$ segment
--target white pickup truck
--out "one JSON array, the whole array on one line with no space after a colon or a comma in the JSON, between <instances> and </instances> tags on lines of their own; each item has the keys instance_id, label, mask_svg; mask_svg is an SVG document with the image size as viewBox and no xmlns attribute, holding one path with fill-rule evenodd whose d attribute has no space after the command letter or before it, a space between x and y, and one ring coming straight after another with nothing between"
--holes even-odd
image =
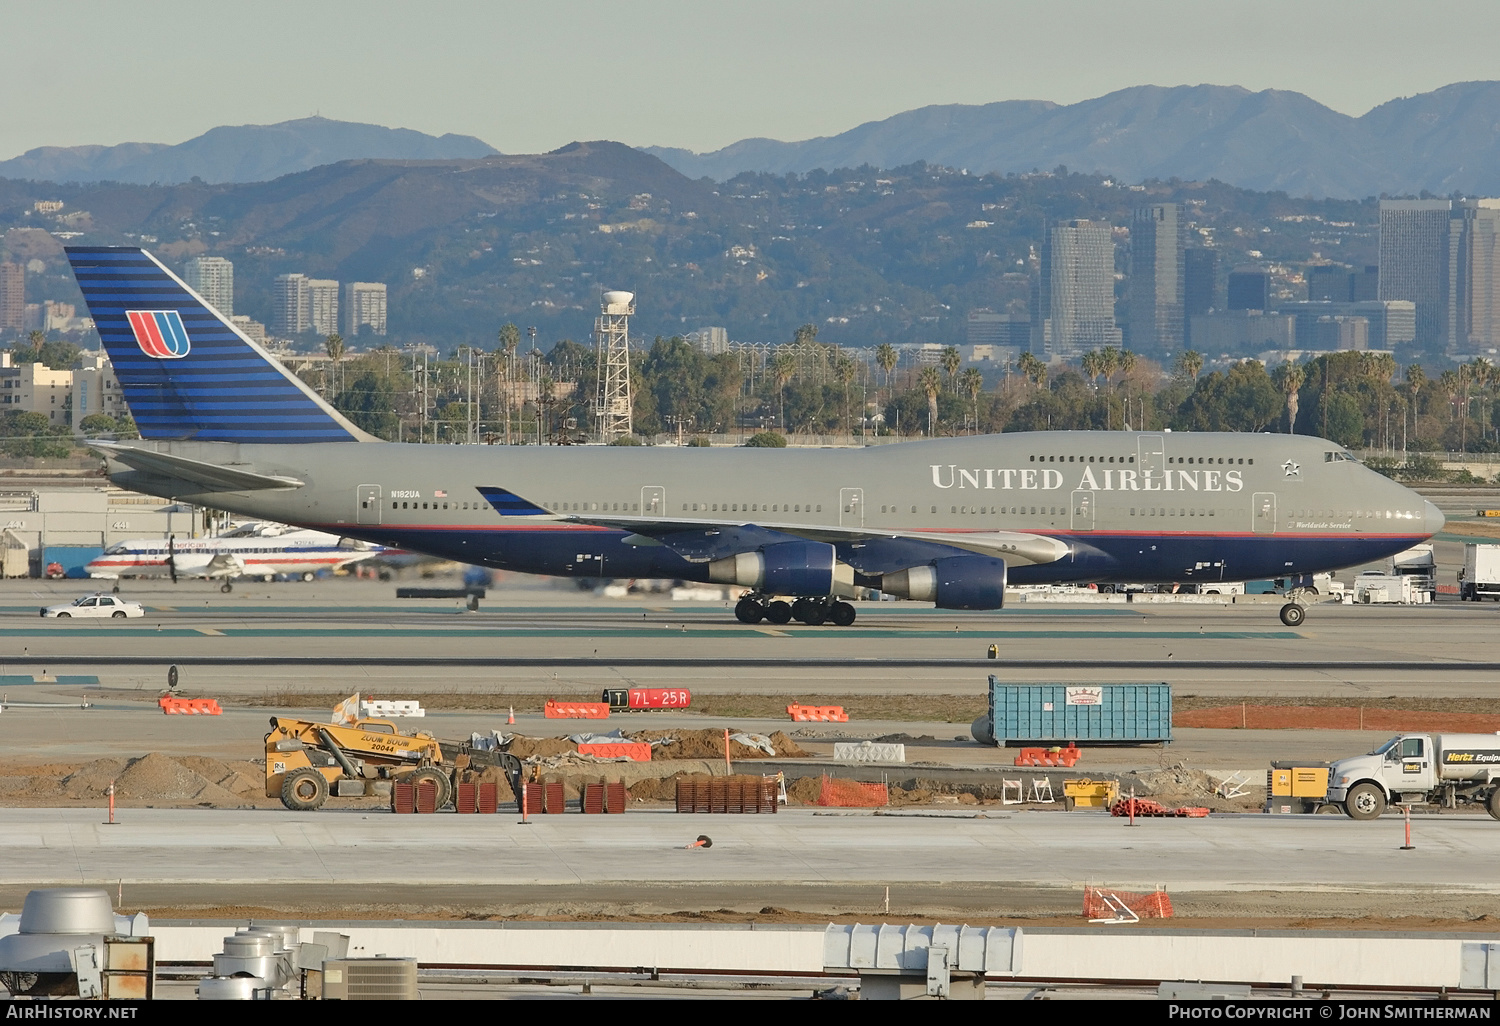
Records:
<instances>
[{"instance_id":1,"label":"white pickup truck","mask_svg":"<svg viewBox=\"0 0 1500 1026\"><path fill-rule=\"evenodd\" d=\"M1393 804L1427 804L1455 808L1461 803L1483 805L1492 817L1500 820L1500 734L1440 734L1410 733L1396 736L1368 754L1335 761L1330 767L1326 802L1342 806L1349 817L1358 820L1376 819Z\"/></svg>"}]
</instances>

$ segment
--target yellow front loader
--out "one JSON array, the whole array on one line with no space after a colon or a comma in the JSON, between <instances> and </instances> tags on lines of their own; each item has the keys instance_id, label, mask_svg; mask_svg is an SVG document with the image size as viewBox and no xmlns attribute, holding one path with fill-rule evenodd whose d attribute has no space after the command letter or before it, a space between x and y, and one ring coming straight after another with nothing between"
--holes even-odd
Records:
<instances>
[{"instance_id":1,"label":"yellow front loader","mask_svg":"<svg viewBox=\"0 0 1500 1026\"><path fill-rule=\"evenodd\" d=\"M504 771L515 795L520 795L522 763L504 750L476 748L465 742L440 740L423 731L402 732L391 721L372 719L358 720L350 724L337 724L273 717L265 741L266 796L279 798L289 810L308 811L320 808L330 796L343 797L373 795L378 780L413 784L430 779L437 788L437 807L441 808L452 801L459 774L467 770L479 771L494 767Z\"/></svg>"}]
</instances>

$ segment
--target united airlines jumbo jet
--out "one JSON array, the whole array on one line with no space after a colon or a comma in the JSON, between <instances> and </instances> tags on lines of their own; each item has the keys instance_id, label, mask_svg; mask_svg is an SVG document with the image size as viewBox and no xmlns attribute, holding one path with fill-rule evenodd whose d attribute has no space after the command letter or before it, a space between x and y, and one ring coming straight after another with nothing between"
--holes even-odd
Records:
<instances>
[{"instance_id":1,"label":"united airlines jumbo jet","mask_svg":"<svg viewBox=\"0 0 1500 1026\"><path fill-rule=\"evenodd\" d=\"M749 588L735 610L740 621L849 625L856 615L848 599L863 587L952 609L1000 609L1007 583L1112 581L1203 582L1311 575L1391 556L1434 534L1445 521L1435 505L1357 462L1342 446L1311 436L1215 433L1045 432L966 437L853 449L487 447L387 443L357 428L218 314L151 254L136 248L70 248L67 253L141 434L141 442L96 444L121 487L450 559L515 571L563 576L672 577ZM1281 618L1300 624L1303 607L1289 602Z\"/></svg>"}]
</instances>

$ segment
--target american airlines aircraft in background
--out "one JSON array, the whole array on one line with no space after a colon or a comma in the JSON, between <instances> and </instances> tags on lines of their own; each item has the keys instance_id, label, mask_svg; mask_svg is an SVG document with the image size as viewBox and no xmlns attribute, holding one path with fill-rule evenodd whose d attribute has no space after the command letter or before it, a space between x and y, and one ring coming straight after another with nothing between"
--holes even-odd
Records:
<instances>
[{"instance_id":1,"label":"american airlines aircraft in background","mask_svg":"<svg viewBox=\"0 0 1500 1026\"><path fill-rule=\"evenodd\" d=\"M294 575L310 582L321 569L331 570L387 554L387 548L376 544L317 531L256 524L211 538L146 538L115 543L85 567L89 577L109 579L138 576L160 576L202 578L224 581L222 591L232 591L230 580L243 576L268 580L280 575Z\"/></svg>"},{"instance_id":2,"label":"american airlines aircraft in background","mask_svg":"<svg viewBox=\"0 0 1500 1026\"><path fill-rule=\"evenodd\" d=\"M66 251L143 439L99 444L114 483L138 491L468 563L537 574L685 579L746 587L735 613L742 622L853 623L857 610L847 599L866 588L951 609L999 609L1007 583L1196 582L1306 576L1387 557L1432 536L1445 521L1438 509L1410 490L1366 468L1338 444L1310 436L1213 433L1049 432L963 437L852 449L459 446L388 443L362 432L225 320L154 257L141 249L74 247ZM1304 608L1294 601L1281 608L1283 622L1301 624Z\"/></svg>"}]
</instances>

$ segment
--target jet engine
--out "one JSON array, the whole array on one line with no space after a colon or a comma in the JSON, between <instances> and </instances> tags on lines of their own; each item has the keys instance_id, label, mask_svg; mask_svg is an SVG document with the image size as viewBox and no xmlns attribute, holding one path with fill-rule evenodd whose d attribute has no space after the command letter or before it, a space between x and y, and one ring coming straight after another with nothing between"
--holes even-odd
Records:
<instances>
[{"instance_id":1,"label":"jet engine","mask_svg":"<svg viewBox=\"0 0 1500 1026\"><path fill-rule=\"evenodd\" d=\"M1007 573L1004 559L975 556L955 556L938 559L931 563L912 567L883 575L880 588L883 592L919 601L932 601L941 609L998 609L1003 607Z\"/></svg>"},{"instance_id":2,"label":"jet engine","mask_svg":"<svg viewBox=\"0 0 1500 1026\"><path fill-rule=\"evenodd\" d=\"M854 572L852 567L837 560L835 548L832 544L796 541L767 545L756 551L738 553L729 557L712 561L709 565L709 578L712 582L750 587L769 595L822 596L834 595L849 596L854 595Z\"/></svg>"}]
</instances>

